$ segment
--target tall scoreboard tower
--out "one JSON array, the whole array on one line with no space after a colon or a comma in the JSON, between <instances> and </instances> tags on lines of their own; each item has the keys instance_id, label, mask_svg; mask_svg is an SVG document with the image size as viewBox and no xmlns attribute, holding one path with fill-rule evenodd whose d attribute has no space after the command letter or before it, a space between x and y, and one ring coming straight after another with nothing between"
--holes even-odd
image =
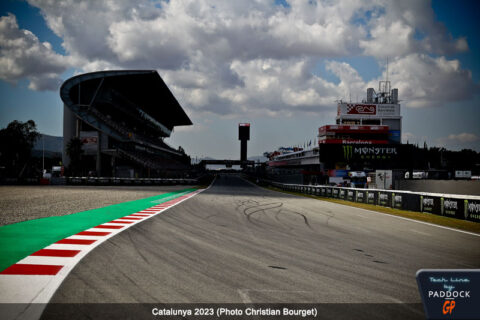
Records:
<instances>
[{"instance_id":1,"label":"tall scoreboard tower","mask_svg":"<svg viewBox=\"0 0 480 320\"><path fill-rule=\"evenodd\" d=\"M240 160L242 161L246 161L247 159L247 141L250 140L250 123L239 123L239 140L241 141L241 145Z\"/></svg>"}]
</instances>

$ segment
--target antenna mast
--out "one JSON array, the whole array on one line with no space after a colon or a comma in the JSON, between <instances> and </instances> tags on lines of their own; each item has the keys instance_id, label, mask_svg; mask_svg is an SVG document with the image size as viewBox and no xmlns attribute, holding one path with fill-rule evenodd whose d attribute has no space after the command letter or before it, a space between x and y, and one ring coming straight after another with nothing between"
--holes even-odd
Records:
<instances>
[{"instance_id":1,"label":"antenna mast","mask_svg":"<svg viewBox=\"0 0 480 320\"><path fill-rule=\"evenodd\" d=\"M386 59L386 80L384 81L380 81L379 84L379 93L378 93L381 103L390 103L391 101L391 87L390 82L388 79L388 56Z\"/></svg>"},{"instance_id":2,"label":"antenna mast","mask_svg":"<svg viewBox=\"0 0 480 320\"><path fill-rule=\"evenodd\" d=\"M389 74L388 69L388 55L386 58L386 80L388 83L388 78Z\"/></svg>"}]
</instances>

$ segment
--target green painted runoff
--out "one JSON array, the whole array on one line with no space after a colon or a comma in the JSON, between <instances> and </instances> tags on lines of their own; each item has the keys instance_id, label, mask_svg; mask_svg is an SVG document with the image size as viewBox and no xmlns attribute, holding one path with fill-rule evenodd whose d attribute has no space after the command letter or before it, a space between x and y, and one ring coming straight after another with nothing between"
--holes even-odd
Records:
<instances>
[{"instance_id":1,"label":"green painted runoff","mask_svg":"<svg viewBox=\"0 0 480 320\"><path fill-rule=\"evenodd\" d=\"M85 230L96 226L137 212L182 196L196 190L195 188L190 188L155 196L113 205L63 216L56 216L26 221L0 227L0 271L4 270L13 264L35 252L47 246L60 240Z\"/></svg>"}]
</instances>

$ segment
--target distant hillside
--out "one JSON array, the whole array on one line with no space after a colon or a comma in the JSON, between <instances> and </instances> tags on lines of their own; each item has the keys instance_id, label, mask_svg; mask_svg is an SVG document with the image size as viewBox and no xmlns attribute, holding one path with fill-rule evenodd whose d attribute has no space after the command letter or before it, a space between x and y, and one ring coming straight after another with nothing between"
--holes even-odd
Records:
<instances>
[{"instance_id":1,"label":"distant hillside","mask_svg":"<svg viewBox=\"0 0 480 320\"><path fill-rule=\"evenodd\" d=\"M43 141L44 143L44 150L56 153L60 152L61 153L63 149L63 137L59 137L42 134L41 133L35 144L33 148L34 152L35 150L42 151L43 149Z\"/></svg>"},{"instance_id":2,"label":"distant hillside","mask_svg":"<svg viewBox=\"0 0 480 320\"><path fill-rule=\"evenodd\" d=\"M267 158L263 156L250 156L252 157L248 157L248 161L249 160L257 162L263 162L268 161L268 158ZM198 158L198 162L202 161L203 160L217 160L217 159L209 157L205 157L201 158ZM195 156L193 159L194 160L196 160ZM222 160L224 159L220 159L218 160ZM233 159L231 160L235 160L237 159Z\"/></svg>"},{"instance_id":3,"label":"distant hillside","mask_svg":"<svg viewBox=\"0 0 480 320\"><path fill-rule=\"evenodd\" d=\"M247 160L251 160L257 162L264 162L268 161L268 158L267 158L263 156L252 156L247 158L249 159Z\"/></svg>"}]
</instances>

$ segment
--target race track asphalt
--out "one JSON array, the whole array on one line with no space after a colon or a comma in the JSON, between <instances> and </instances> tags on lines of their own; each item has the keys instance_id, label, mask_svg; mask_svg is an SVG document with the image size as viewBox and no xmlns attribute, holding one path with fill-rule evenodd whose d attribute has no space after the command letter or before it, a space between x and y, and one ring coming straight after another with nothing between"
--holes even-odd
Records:
<instances>
[{"instance_id":1,"label":"race track asphalt","mask_svg":"<svg viewBox=\"0 0 480 320\"><path fill-rule=\"evenodd\" d=\"M234 175L224 175L219 177L211 188L149 220L134 226L96 248L76 266L51 299L52 303L300 303L384 303L388 304L421 303L415 278L416 271L423 268L458 268L467 269L480 267L480 237L347 206L262 189ZM412 311L412 315L422 318L417 309Z\"/></svg>"}]
</instances>

